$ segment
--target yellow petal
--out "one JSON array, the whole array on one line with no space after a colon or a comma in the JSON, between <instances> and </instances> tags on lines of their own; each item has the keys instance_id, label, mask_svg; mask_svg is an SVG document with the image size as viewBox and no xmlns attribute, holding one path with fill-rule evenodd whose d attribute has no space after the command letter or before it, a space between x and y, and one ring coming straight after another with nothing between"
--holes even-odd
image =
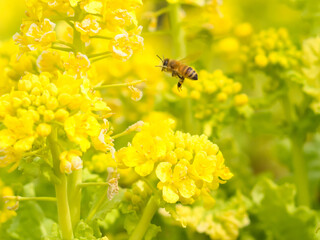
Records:
<instances>
[{"instance_id":1,"label":"yellow petal","mask_svg":"<svg viewBox=\"0 0 320 240\"><path fill-rule=\"evenodd\" d=\"M170 186L164 186L162 192L164 201L168 202L169 203L176 203L179 199L179 195L178 195L176 190L175 190Z\"/></svg>"}]
</instances>

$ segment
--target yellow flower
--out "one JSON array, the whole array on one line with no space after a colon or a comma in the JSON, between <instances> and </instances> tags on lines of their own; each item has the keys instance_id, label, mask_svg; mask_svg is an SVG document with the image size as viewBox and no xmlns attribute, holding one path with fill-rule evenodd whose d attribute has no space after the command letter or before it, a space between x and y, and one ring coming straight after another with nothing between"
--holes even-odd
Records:
<instances>
[{"instance_id":1,"label":"yellow flower","mask_svg":"<svg viewBox=\"0 0 320 240\"><path fill-rule=\"evenodd\" d=\"M146 123L142 126L141 131L134 136L132 143L127 147L120 149L115 155L119 167L127 167L132 168L141 176L146 176L152 173L155 167L155 173L159 181L157 185L158 189L162 191L163 200L169 203L175 203L179 201L187 204L191 203L202 194L204 196L209 189L216 189L219 185L232 177L231 171L225 166L223 157L219 150L218 146L209 141L207 137L203 135L199 136L192 136L189 134L178 131L174 133L172 129L172 120L169 119L158 122L155 118L154 122Z\"/></svg>"},{"instance_id":2,"label":"yellow flower","mask_svg":"<svg viewBox=\"0 0 320 240\"><path fill-rule=\"evenodd\" d=\"M132 25L136 26L137 24L136 16L134 12L133 11L129 11L126 9L109 9L111 10L107 11L104 17L104 20L107 24L108 28L112 31L116 31L119 29L124 29L124 28Z\"/></svg>"},{"instance_id":3,"label":"yellow flower","mask_svg":"<svg viewBox=\"0 0 320 240\"><path fill-rule=\"evenodd\" d=\"M237 52L239 49L239 43L237 39L235 38L230 37L222 40L218 43L218 48L220 52L230 54Z\"/></svg>"},{"instance_id":4,"label":"yellow flower","mask_svg":"<svg viewBox=\"0 0 320 240\"><path fill-rule=\"evenodd\" d=\"M79 157L83 154L80 151L76 150L71 150L69 151L65 151L61 153L59 157L60 161L60 170L61 172L70 174L73 171L77 170L82 169L83 165L82 159Z\"/></svg>"},{"instance_id":5,"label":"yellow flower","mask_svg":"<svg viewBox=\"0 0 320 240\"><path fill-rule=\"evenodd\" d=\"M91 138L94 148L97 150L105 152L110 151L113 155L115 151L113 147L114 146L113 141L113 140L110 135L113 133L113 132L109 130L109 123L107 119L104 119L104 123L101 127L100 133L99 136L92 136Z\"/></svg>"},{"instance_id":6,"label":"yellow flower","mask_svg":"<svg viewBox=\"0 0 320 240\"><path fill-rule=\"evenodd\" d=\"M164 201L165 201L169 203L175 203L179 200L179 196L176 189L175 189L171 186L163 186L163 191L162 189L163 196L162 194Z\"/></svg>"},{"instance_id":7,"label":"yellow flower","mask_svg":"<svg viewBox=\"0 0 320 240\"><path fill-rule=\"evenodd\" d=\"M14 201L7 201L3 204L1 204L0 213L0 224L1 224L7 221L13 217L16 216L16 212L13 210L16 210L18 206L18 202ZM3 201L2 197L7 196L12 196L14 195L13 190L9 187L4 185L0 179L0 197L1 201Z\"/></svg>"},{"instance_id":8,"label":"yellow flower","mask_svg":"<svg viewBox=\"0 0 320 240\"><path fill-rule=\"evenodd\" d=\"M4 118L3 122L7 129L0 130L0 139L2 139L1 144L1 148L7 148L13 145L14 149L20 152L31 150L33 142L35 138L35 133L33 129L34 124L34 120L32 115L30 112L26 112L21 115L21 118L15 117L8 115Z\"/></svg>"},{"instance_id":9,"label":"yellow flower","mask_svg":"<svg viewBox=\"0 0 320 240\"><path fill-rule=\"evenodd\" d=\"M134 30L133 30L129 32L124 31L124 33L119 34L114 37L115 38L111 40L109 44L110 51L112 51L114 57L119 59L123 61L127 61L132 55L133 53L142 49L143 47L143 37L139 36L142 30L141 26Z\"/></svg>"},{"instance_id":10,"label":"yellow flower","mask_svg":"<svg viewBox=\"0 0 320 240\"><path fill-rule=\"evenodd\" d=\"M103 3L99 1L91 1L85 5L84 8L85 11L91 14L101 14L101 12L103 8Z\"/></svg>"},{"instance_id":11,"label":"yellow flower","mask_svg":"<svg viewBox=\"0 0 320 240\"><path fill-rule=\"evenodd\" d=\"M129 86L129 88L131 92L131 99L135 101L139 101L142 97L143 96L143 92L139 89L135 87L131 86Z\"/></svg>"},{"instance_id":12,"label":"yellow flower","mask_svg":"<svg viewBox=\"0 0 320 240\"><path fill-rule=\"evenodd\" d=\"M79 52L78 52L76 56L75 56L73 52L70 52L68 57L65 59L64 66L66 71L68 75L75 77L73 78L78 78L85 77L90 67L90 62L87 56Z\"/></svg>"},{"instance_id":13,"label":"yellow flower","mask_svg":"<svg viewBox=\"0 0 320 240\"><path fill-rule=\"evenodd\" d=\"M22 152L20 152L16 151L13 147L9 147L5 149L1 148L0 153L0 167L5 167L13 163L18 163L22 157ZM14 165L12 170L14 170L17 166Z\"/></svg>"},{"instance_id":14,"label":"yellow flower","mask_svg":"<svg viewBox=\"0 0 320 240\"><path fill-rule=\"evenodd\" d=\"M81 33L81 37L82 41L87 42L89 41L89 37L92 36L97 35L101 29L101 28L96 17L92 15L88 15L83 19L81 23L79 22L75 22L75 28L77 31Z\"/></svg>"},{"instance_id":15,"label":"yellow flower","mask_svg":"<svg viewBox=\"0 0 320 240\"><path fill-rule=\"evenodd\" d=\"M52 43L56 40L56 34L54 30L55 26L56 25L49 20L50 19L45 18L42 23L30 23L32 24L26 23L28 22L22 24L20 29L22 36L18 33L13 36L14 41L19 44L20 50L23 53L27 51L34 51L40 49L46 49L50 47Z\"/></svg>"},{"instance_id":16,"label":"yellow flower","mask_svg":"<svg viewBox=\"0 0 320 240\"><path fill-rule=\"evenodd\" d=\"M200 151L195 155L194 160L192 165L195 172L198 177L204 181L211 183L213 179L213 174L216 169L217 159L215 155L209 156L206 155L208 154L204 151Z\"/></svg>"},{"instance_id":17,"label":"yellow flower","mask_svg":"<svg viewBox=\"0 0 320 240\"><path fill-rule=\"evenodd\" d=\"M247 104L248 102L248 96L245 94L239 94L234 97L234 101L236 106L242 106Z\"/></svg>"},{"instance_id":18,"label":"yellow flower","mask_svg":"<svg viewBox=\"0 0 320 240\"><path fill-rule=\"evenodd\" d=\"M267 66L268 62L268 60L266 56L262 54L258 54L260 55L256 55L256 58L255 56L254 60L257 66L258 65L259 67L263 67Z\"/></svg>"},{"instance_id":19,"label":"yellow flower","mask_svg":"<svg viewBox=\"0 0 320 240\"><path fill-rule=\"evenodd\" d=\"M93 116L89 114L82 114L78 113L78 114L72 116L66 119L65 123L64 124L64 128L70 141L74 142L78 144L79 144L81 151L85 152L90 146L91 145L88 139L88 136L95 137L99 136L101 128L101 127L96 118Z\"/></svg>"},{"instance_id":20,"label":"yellow flower","mask_svg":"<svg viewBox=\"0 0 320 240\"><path fill-rule=\"evenodd\" d=\"M53 72L58 70L62 68L62 62L61 57L59 53L55 51L45 50L46 51L42 51L42 52L39 56L36 63L41 73L42 72Z\"/></svg>"},{"instance_id":21,"label":"yellow flower","mask_svg":"<svg viewBox=\"0 0 320 240\"><path fill-rule=\"evenodd\" d=\"M51 126L45 123L41 123L43 124L39 124L36 129L36 130L39 135L39 136L46 137L51 133Z\"/></svg>"},{"instance_id":22,"label":"yellow flower","mask_svg":"<svg viewBox=\"0 0 320 240\"><path fill-rule=\"evenodd\" d=\"M235 31L235 35L238 37L244 38L249 36L251 35L253 31L252 27L250 23L243 23L236 26Z\"/></svg>"},{"instance_id":23,"label":"yellow flower","mask_svg":"<svg viewBox=\"0 0 320 240\"><path fill-rule=\"evenodd\" d=\"M76 7L77 5L81 0L69 0L69 2L71 6L72 7Z\"/></svg>"}]
</instances>

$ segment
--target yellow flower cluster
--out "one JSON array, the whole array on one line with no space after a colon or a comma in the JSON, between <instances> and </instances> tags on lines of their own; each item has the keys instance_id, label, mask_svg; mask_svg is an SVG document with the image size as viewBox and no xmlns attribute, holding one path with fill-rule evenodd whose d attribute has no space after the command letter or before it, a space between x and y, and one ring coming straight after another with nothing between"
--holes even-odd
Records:
<instances>
[{"instance_id":1,"label":"yellow flower cluster","mask_svg":"<svg viewBox=\"0 0 320 240\"><path fill-rule=\"evenodd\" d=\"M320 47L320 37L316 37L307 39L303 42L302 51L302 57L303 65L302 70L303 80L303 88L304 92L311 96L313 100L310 106L313 111L318 114L320 113L320 91L319 87L320 71L319 61Z\"/></svg>"},{"instance_id":2,"label":"yellow flower cluster","mask_svg":"<svg viewBox=\"0 0 320 240\"><path fill-rule=\"evenodd\" d=\"M13 37L14 41L19 45L21 53L32 51L41 50L49 48L56 39L56 33L54 30L55 26L56 25L46 18L41 22L36 22L24 21L21 25L20 29L21 33L16 33Z\"/></svg>"},{"instance_id":3,"label":"yellow flower cluster","mask_svg":"<svg viewBox=\"0 0 320 240\"><path fill-rule=\"evenodd\" d=\"M3 167L15 162L18 163L23 153L31 150L36 140L41 146L47 136L51 133L53 125L63 125L69 140L79 146L83 153L92 145L98 150L105 151L113 151L113 144L110 135L108 120L107 122L106 118L102 124L98 122L97 118L91 111L109 111L110 109L102 99L95 95L84 86L89 85L88 80L84 79L80 79L76 80L72 77L68 75L62 75L55 81L55 77L48 73L43 73L36 75L28 73L19 80L17 90L13 90L9 93L5 94L0 97L0 120L3 124L6 127L0 131L0 147L5 153L0 162L0 166ZM61 157L61 163L66 172L76 169L74 161L74 155L80 156L81 154L76 151ZM70 168L67 162L74 163L72 168Z\"/></svg>"},{"instance_id":4,"label":"yellow flower cluster","mask_svg":"<svg viewBox=\"0 0 320 240\"><path fill-rule=\"evenodd\" d=\"M2 181L0 179L0 224L1 224L7 221L11 218L15 216L16 216L16 212L14 211L15 205L18 204L14 201L7 201L2 198L5 196L12 196L14 195L13 190L9 187L4 185Z\"/></svg>"},{"instance_id":5,"label":"yellow flower cluster","mask_svg":"<svg viewBox=\"0 0 320 240\"><path fill-rule=\"evenodd\" d=\"M55 43L62 44L57 40L56 25L48 19L55 19L64 20L76 30L72 34L72 28L68 27L59 30L59 32L64 32L62 36L68 35L67 46L72 43L84 54L86 50L77 39L77 35L81 36L81 40L86 43L86 47L90 46L92 38L99 38L109 40L109 48L114 57L124 61L128 60L133 54L143 48L143 39L140 35L143 28L138 25L135 13L136 8L142 5L142 0L136 0L123 1L103 0L52 0L48 1L34 0L26 0L27 10L27 18L23 22L20 29L21 31L14 36L14 40L19 45L21 53L37 50L44 50L49 48ZM107 50L104 43L104 53ZM92 47L90 51L95 50Z\"/></svg>"},{"instance_id":6,"label":"yellow flower cluster","mask_svg":"<svg viewBox=\"0 0 320 240\"><path fill-rule=\"evenodd\" d=\"M301 54L300 52L291 41L290 37L286 29L281 28L279 29L271 29L265 30L253 36L250 45L248 49L245 49L249 57L255 65L260 68L264 68L268 66L277 66L286 69L296 66L299 62Z\"/></svg>"},{"instance_id":7,"label":"yellow flower cluster","mask_svg":"<svg viewBox=\"0 0 320 240\"><path fill-rule=\"evenodd\" d=\"M175 213L171 213L172 217L180 223L184 227L189 227L200 233L203 233L207 235L212 239L234 240L238 238L240 229L248 225L250 222L247 211L247 208L244 202L244 198L241 194L237 194L237 195L230 199L231 200L217 202L214 208L209 210L201 206L189 207L191 206L176 205ZM164 212L163 215L168 215L168 213Z\"/></svg>"},{"instance_id":8,"label":"yellow flower cluster","mask_svg":"<svg viewBox=\"0 0 320 240\"><path fill-rule=\"evenodd\" d=\"M240 82L236 82L232 79L225 76L221 70L216 70L212 73L202 70L199 74L201 77L201 81L188 82L192 89L188 96L191 98L197 100L196 108L196 118L202 119L206 118L230 108L234 106L235 107L240 108L248 105L249 100L247 95L243 93L240 93L242 86Z\"/></svg>"},{"instance_id":9,"label":"yellow flower cluster","mask_svg":"<svg viewBox=\"0 0 320 240\"><path fill-rule=\"evenodd\" d=\"M165 121L149 123L145 123L141 131L134 136L132 143L127 147L120 149L116 154L116 159L120 167L131 167L135 169L136 173L143 177L149 175L154 171L159 181L157 187L161 190L164 201L171 203L175 203L179 201L183 203L191 203L203 193L207 193L211 189L216 189L219 185L232 177L232 174L224 164L224 159L217 145L210 142L204 134L200 136L196 135L192 136L189 134L178 131L175 132L171 129L174 122L171 118Z\"/></svg>"}]
</instances>

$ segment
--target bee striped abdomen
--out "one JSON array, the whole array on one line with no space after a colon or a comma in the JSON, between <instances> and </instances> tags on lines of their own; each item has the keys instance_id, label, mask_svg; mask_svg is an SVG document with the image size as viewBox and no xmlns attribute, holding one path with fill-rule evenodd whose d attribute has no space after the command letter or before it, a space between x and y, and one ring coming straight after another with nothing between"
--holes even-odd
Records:
<instances>
[{"instance_id":1,"label":"bee striped abdomen","mask_svg":"<svg viewBox=\"0 0 320 240\"><path fill-rule=\"evenodd\" d=\"M187 68L185 71L185 76L190 79L195 80L199 79L198 78L198 76L195 70L191 67L186 66Z\"/></svg>"}]
</instances>

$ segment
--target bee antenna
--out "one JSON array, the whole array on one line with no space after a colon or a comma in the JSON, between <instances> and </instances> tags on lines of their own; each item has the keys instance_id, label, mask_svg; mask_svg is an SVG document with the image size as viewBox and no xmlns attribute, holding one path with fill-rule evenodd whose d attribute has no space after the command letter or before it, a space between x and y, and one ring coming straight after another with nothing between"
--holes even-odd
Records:
<instances>
[{"instance_id":1,"label":"bee antenna","mask_svg":"<svg viewBox=\"0 0 320 240\"><path fill-rule=\"evenodd\" d=\"M156 65L158 66L154 66L157 67L162 67L164 66Z\"/></svg>"},{"instance_id":2,"label":"bee antenna","mask_svg":"<svg viewBox=\"0 0 320 240\"><path fill-rule=\"evenodd\" d=\"M161 61L163 64L163 61L159 55L156 55Z\"/></svg>"}]
</instances>

